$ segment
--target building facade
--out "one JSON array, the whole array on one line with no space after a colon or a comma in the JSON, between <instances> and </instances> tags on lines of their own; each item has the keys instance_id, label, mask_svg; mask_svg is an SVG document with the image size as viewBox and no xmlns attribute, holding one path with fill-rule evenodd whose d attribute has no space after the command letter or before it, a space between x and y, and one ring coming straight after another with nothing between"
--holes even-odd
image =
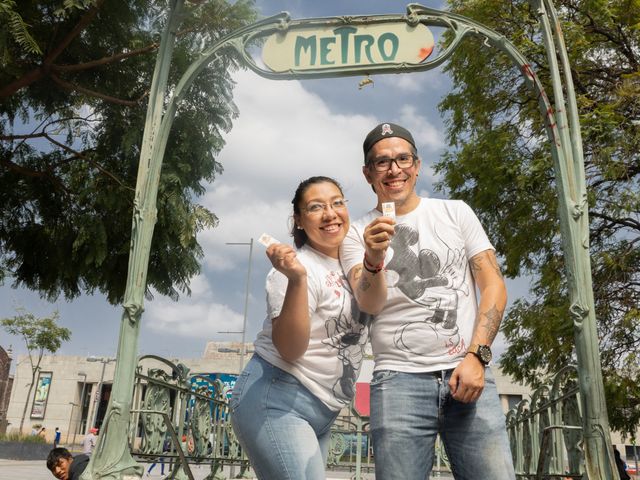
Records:
<instances>
[{"instance_id":1,"label":"building facade","mask_svg":"<svg viewBox=\"0 0 640 480\"><path fill-rule=\"evenodd\" d=\"M8 431L17 431L25 403L29 403L22 433L30 432L33 425L43 425L51 442L55 427L59 428L62 433L62 445L70 445L80 442L91 427L100 428L110 396L115 367L114 359L76 356L47 356L43 357L36 386L27 400L31 373L28 356L20 356L17 361L7 414ZM202 357L189 359L171 359L171 362L184 364L192 374L237 374L253 353L253 346L250 342L245 345L245 355L242 357L241 342L208 342ZM492 369L503 408L505 413L516 406L521 400L530 397L531 389L514 381L494 365ZM635 466L632 446L614 432L611 440L629 464ZM363 365L358 384L368 387L373 371L373 362L369 354ZM368 412L368 388L358 388L363 393L358 411ZM4 351L0 351L0 374L7 363L2 364L2 358L8 357ZM0 382L0 400L3 391ZM640 438L640 429L635 437Z\"/></svg>"},{"instance_id":2,"label":"building facade","mask_svg":"<svg viewBox=\"0 0 640 480\"><path fill-rule=\"evenodd\" d=\"M12 352L10 347L6 352L1 346L0 349L0 434L6 433L7 423L7 413L13 381L13 377L10 375L10 371L12 359Z\"/></svg>"}]
</instances>

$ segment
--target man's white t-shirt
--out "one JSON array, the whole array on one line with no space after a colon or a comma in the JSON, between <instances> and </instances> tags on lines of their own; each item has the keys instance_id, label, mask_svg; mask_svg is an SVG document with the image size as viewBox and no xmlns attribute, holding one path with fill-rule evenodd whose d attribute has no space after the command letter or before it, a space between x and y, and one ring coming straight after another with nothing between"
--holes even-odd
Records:
<instances>
[{"instance_id":1,"label":"man's white t-shirt","mask_svg":"<svg viewBox=\"0 0 640 480\"><path fill-rule=\"evenodd\" d=\"M282 359L272 341L272 319L280 315L289 279L273 268L269 273L266 280L267 304L267 316L254 344L256 353L265 360L294 376L330 409L337 411L349 403L355 394L355 385L364 355L364 350L368 337L368 326L371 316L360 312L338 261L315 250L306 244L297 251L297 257L307 270L308 304L311 327L309 345L304 355L292 363Z\"/></svg>"},{"instance_id":2,"label":"man's white t-shirt","mask_svg":"<svg viewBox=\"0 0 640 480\"><path fill-rule=\"evenodd\" d=\"M462 201L421 198L418 207L408 214L396 217L395 233L385 258L384 271L387 287L387 301L381 313L375 316L371 325L370 335L376 370L387 369L408 372L426 372L454 368L464 357L469 347L476 319L477 307L475 285L468 262L475 255L493 247L479 221L468 205ZM340 255L342 266L345 272L362 263L364 252L363 232L366 226L382 213L374 209L353 224L342 245Z\"/></svg>"}]
</instances>

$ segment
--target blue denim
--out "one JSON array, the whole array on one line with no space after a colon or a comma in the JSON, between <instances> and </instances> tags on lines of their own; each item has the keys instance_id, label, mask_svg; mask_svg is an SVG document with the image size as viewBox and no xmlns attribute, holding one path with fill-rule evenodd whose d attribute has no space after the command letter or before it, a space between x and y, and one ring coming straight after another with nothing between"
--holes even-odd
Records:
<instances>
[{"instance_id":1,"label":"blue denim","mask_svg":"<svg viewBox=\"0 0 640 480\"><path fill-rule=\"evenodd\" d=\"M328 454L331 427L338 413L331 410L290 374L276 367L254 354L235 384L230 404L232 426L241 445L246 453L259 480L322 480L326 479L325 466Z\"/></svg>"},{"instance_id":2,"label":"blue denim","mask_svg":"<svg viewBox=\"0 0 640 480\"><path fill-rule=\"evenodd\" d=\"M385 370L375 372L371 384L371 427L377 480L425 480L431 472L434 460L434 449L436 437L439 432L449 460L455 480L514 480L515 476L505 424L505 420L491 371L487 368L485 372L485 386L482 394L476 402L462 403L452 398L448 384L452 370L428 373L408 373Z\"/></svg>"}]
</instances>

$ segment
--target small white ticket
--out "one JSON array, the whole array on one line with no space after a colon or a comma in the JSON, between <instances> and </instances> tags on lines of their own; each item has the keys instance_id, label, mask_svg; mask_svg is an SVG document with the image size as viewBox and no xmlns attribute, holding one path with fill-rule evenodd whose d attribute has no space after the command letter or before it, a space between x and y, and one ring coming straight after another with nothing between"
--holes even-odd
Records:
<instances>
[{"instance_id":1,"label":"small white ticket","mask_svg":"<svg viewBox=\"0 0 640 480\"><path fill-rule=\"evenodd\" d=\"M381 204L382 208L382 215L391 218L395 219L395 206L394 202L385 202Z\"/></svg>"},{"instance_id":2,"label":"small white ticket","mask_svg":"<svg viewBox=\"0 0 640 480\"><path fill-rule=\"evenodd\" d=\"M268 247L272 245L280 242L270 235L265 233L264 233L259 237L258 242L262 244L263 246Z\"/></svg>"}]
</instances>

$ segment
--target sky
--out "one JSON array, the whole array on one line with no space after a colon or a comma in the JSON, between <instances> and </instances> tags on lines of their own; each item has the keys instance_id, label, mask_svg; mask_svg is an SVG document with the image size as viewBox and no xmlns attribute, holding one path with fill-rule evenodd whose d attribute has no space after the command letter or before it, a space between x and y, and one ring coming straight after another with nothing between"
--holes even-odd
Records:
<instances>
[{"instance_id":1,"label":"sky","mask_svg":"<svg viewBox=\"0 0 640 480\"><path fill-rule=\"evenodd\" d=\"M443 197L432 188L437 181L431 166L446 149L445 126L436 106L451 88L451 82L439 68L428 72L371 76L375 83L359 89L358 84L364 77L299 81L267 80L250 71L233 72L232 76L237 83L233 98L240 112L218 158L225 170L198 201L219 216L219 226L200 234L198 239L205 252L201 274L191 280L191 297L182 296L178 302L156 294L153 300L145 302L139 344L140 354L152 353L167 357L195 358L202 355L207 341L241 341L242 332L251 240L266 232L283 242L290 242L291 199L299 182L313 175L327 175L335 178L342 184L352 219L358 218L375 205L375 197L362 175L362 140L371 128L382 121L398 123L412 131L422 160L422 169L417 188L420 196ZM102 295L83 296L69 303L62 298L53 303L40 299L36 292L0 286L0 317L14 316L19 306L37 315L46 316L57 310L60 315L59 324L72 330L72 339L63 344L57 354L115 356L122 312L121 306L111 306ZM256 5L264 17L287 10L294 19L324 16L384 13L404 14L408 2L372 0L313 1L261 0ZM255 242L251 257L251 271L245 339L251 342L263 324L266 309L264 283L270 264L261 245ZM508 281L510 303L527 293L527 279ZM0 331L0 347L12 345L14 354L27 353L20 339ZM493 344L497 355L506 348L500 335ZM444 9L441 1L424 1L425 6Z\"/></svg>"}]
</instances>

